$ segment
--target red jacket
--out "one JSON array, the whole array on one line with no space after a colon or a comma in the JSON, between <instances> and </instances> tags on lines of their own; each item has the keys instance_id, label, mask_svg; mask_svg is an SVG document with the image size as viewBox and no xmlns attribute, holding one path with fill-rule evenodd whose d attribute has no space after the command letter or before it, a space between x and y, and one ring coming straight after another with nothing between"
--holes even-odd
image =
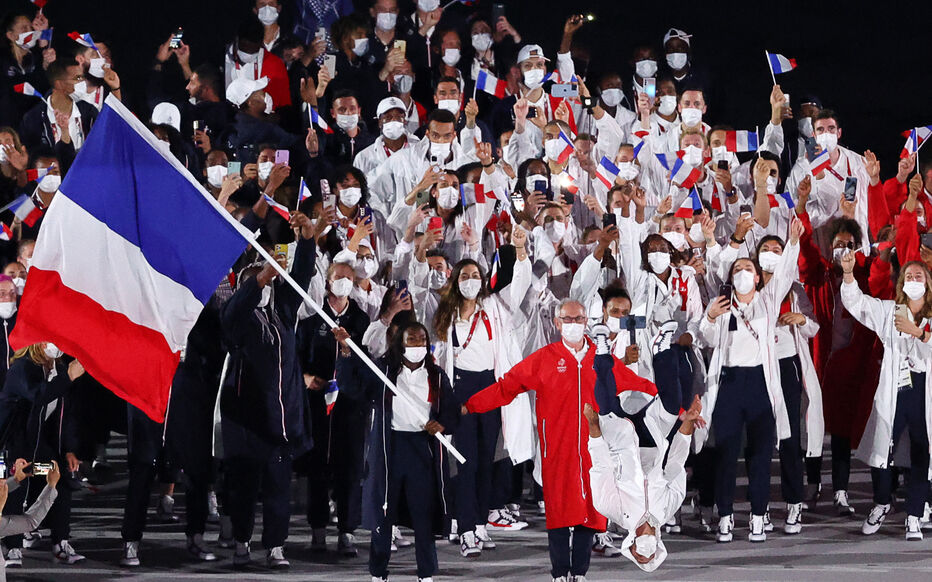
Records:
<instances>
[{"instance_id":1,"label":"red jacket","mask_svg":"<svg viewBox=\"0 0 932 582\"><path fill-rule=\"evenodd\" d=\"M284 106L292 105L290 92L289 79L287 69L282 59L263 48L263 56L262 69L259 76L267 76L269 80L265 90L271 98L273 103L273 109L276 110Z\"/></svg>"},{"instance_id":2,"label":"red jacket","mask_svg":"<svg viewBox=\"0 0 932 582\"><path fill-rule=\"evenodd\" d=\"M474 413L486 412L510 403L519 394L531 390L536 391L536 410L541 451L543 489L546 506L546 527L552 529L582 525L598 531L605 531L606 519L594 509L589 481L591 462L588 450L588 425L583 413L584 404L588 403L598 410L594 394L596 374L593 368L595 348L587 338L588 351L580 364L561 341L547 345L527 357L505 374L501 380L472 396L466 403L467 410ZM653 395L658 391L653 383L636 375L623 365L617 364L613 370L618 391L637 390Z\"/></svg>"}]
</instances>

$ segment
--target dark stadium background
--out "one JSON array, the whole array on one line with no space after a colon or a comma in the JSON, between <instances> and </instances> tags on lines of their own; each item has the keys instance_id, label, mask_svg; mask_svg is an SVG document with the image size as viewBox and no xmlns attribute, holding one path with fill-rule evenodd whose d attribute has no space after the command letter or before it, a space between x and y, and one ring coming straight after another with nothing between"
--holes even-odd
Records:
<instances>
[{"instance_id":1,"label":"dark stadium background","mask_svg":"<svg viewBox=\"0 0 932 582\"><path fill-rule=\"evenodd\" d=\"M805 92L818 95L826 107L834 108L842 118L843 144L860 152L871 145L884 162L884 179L895 173L895 163L904 140L899 133L913 126L932 124L932 1L855 2L709 1L543 0L505 0L508 16L527 41L540 42L551 57L556 48L564 18L572 11L594 13L596 20L582 29L576 38L591 49L590 80L606 69L619 68L628 80L631 48L642 41L659 44L664 32L672 25L693 34L694 60L711 71L716 99L708 121L727 120L741 130L765 123L769 115L768 97L771 81L764 58L764 48L798 60L799 68L777 79L796 105ZM142 106L146 74L156 47L179 25L185 28L185 40L191 45L193 66L207 59L220 64L222 51L207 52L210 45L221 46L235 34L236 23L252 4L245 0L49 0L45 10L56 30L56 42L72 29L111 41L125 93L133 108ZM11 7L29 6L28 0L0 0L0 13ZM492 2L481 0L472 8L458 6L453 9L489 11ZM368 6L367 0L353 0L360 6ZM411 0L400 0L403 8L411 5Z\"/></svg>"}]
</instances>

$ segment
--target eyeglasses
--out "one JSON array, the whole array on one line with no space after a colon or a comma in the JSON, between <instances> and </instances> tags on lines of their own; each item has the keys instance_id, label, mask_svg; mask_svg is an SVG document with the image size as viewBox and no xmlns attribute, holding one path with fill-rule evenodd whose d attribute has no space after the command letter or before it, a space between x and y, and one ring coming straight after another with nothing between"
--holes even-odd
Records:
<instances>
[{"instance_id":1,"label":"eyeglasses","mask_svg":"<svg viewBox=\"0 0 932 582\"><path fill-rule=\"evenodd\" d=\"M833 249L834 248L838 249L845 248L852 250L855 249L855 242L851 242L845 243L840 242L833 245Z\"/></svg>"},{"instance_id":2,"label":"eyeglasses","mask_svg":"<svg viewBox=\"0 0 932 582\"><path fill-rule=\"evenodd\" d=\"M586 323L588 317L584 316L571 317L569 316L562 316L557 318L564 323Z\"/></svg>"}]
</instances>

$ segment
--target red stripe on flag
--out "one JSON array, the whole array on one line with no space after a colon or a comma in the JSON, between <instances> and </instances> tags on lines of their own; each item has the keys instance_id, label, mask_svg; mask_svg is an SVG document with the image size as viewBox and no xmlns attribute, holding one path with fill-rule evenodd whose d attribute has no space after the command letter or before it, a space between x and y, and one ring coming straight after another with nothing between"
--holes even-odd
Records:
<instances>
[{"instance_id":1,"label":"red stripe on flag","mask_svg":"<svg viewBox=\"0 0 932 582\"><path fill-rule=\"evenodd\" d=\"M180 354L172 352L163 335L155 330L133 323L123 314L107 310L88 297L64 285L58 272L30 268L27 287L19 310L21 314L10 337L10 343L17 349L36 343L50 341L80 361L88 373L118 396L137 407L153 420L163 422L171 385L180 358Z\"/></svg>"}]
</instances>

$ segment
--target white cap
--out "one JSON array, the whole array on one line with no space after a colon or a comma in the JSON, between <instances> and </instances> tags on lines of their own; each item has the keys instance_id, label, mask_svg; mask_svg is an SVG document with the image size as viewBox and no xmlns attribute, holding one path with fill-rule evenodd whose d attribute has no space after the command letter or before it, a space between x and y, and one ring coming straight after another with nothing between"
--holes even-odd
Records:
<instances>
[{"instance_id":1,"label":"white cap","mask_svg":"<svg viewBox=\"0 0 932 582\"><path fill-rule=\"evenodd\" d=\"M226 95L227 100L239 108L254 92L264 89L267 85L268 81L268 77L262 77L257 80L253 80L242 77L238 77L227 86Z\"/></svg>"},{"instance_id":2,"label":"white cap","mask_svg":"<svg viewBox=\"0 0 932 582\"><path fill-rule=\"evenodd\" d=\"M150 119L153 124L162 125L170 125L180 132L181 120L180 112L177 106L168 102L163 102L156 105L153 110Z\"/></svg>"},{"instance_id":3,"label":"white cap","mask_svg":"<svg viewBox=\"0 0 932 582\"><path fill-rule=\"evenodd\" d=\"M402 100L394 96L390 96L380 101L380 102L377 108L377 118L386 112L392 109L401 109L403 112L406 111L406 106Z\"/></svg>"},{"instance_id":4,"label":"white cap","mask_svg":"<svg viewBox=\"0 0 932 582\"><path fill-rule=\"evenodd\" d=\"M530 44L522 47L519 52L517 60L518 64L533 57L538 57L542 58L546 61L550 61L545 56L542 48L536 44Z\"/></svg>"},{"instance_id":5,"label":"white cap","mask_svg":"<svg viewBox=\"0 0 932 582\"><path fill-rule=\"evenodd\" d=\"M690 39L692 35L690 35L683 31L675 28L671 28L664 36L663 41L664 46L672 38L677 38L683 40L690 47Z\"/></svg>"}]
</instances>

